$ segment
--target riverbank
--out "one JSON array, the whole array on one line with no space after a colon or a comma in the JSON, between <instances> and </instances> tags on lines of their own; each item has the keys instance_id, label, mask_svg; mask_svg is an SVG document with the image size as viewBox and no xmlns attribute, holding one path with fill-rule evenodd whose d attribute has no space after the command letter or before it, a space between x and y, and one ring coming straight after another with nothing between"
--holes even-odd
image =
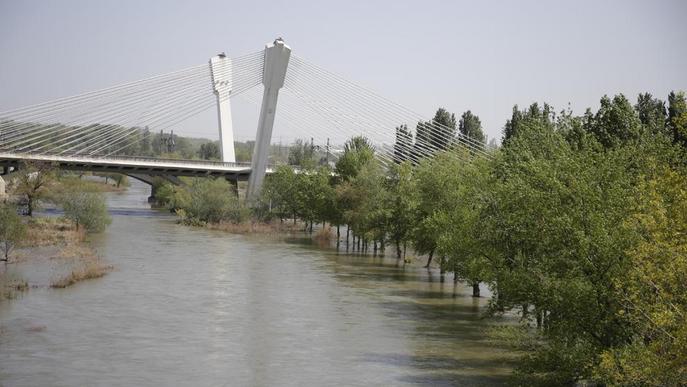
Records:
<instances>
[{"instance_id":1,"label":"riverbank","mask_svg":"<svg viewBox=\"0 0 687 387\"><path fill-rule=\"evenodd\" d=\"M26 234L11 255L0 274L1 299L7 299L15 297L31 288L64 288L84 280L102 277L112 269L111 265L105 264L94 249L89 245L86 234L83 229L77 229L72 222L60 217L34 217L26 219Z\"/></svg>"}]
</instances>

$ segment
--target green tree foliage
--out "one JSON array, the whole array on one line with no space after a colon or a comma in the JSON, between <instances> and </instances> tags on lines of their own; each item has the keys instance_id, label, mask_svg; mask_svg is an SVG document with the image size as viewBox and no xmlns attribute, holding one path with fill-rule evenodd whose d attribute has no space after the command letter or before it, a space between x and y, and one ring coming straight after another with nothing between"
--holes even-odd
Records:
<instances>
[{"instance_id":1,"label":"green tree foliage","mask_svg":"<svg viewBox=\"0 0 687 387\"><path fill-rule=\"evenodd\" d=\"M622 305L613 295L612 280L623 273L627 262L622 258L633 237L617 226L626 218L634 183L627 170L632 155L626 151L607 152L574 152L561 134L541 124L529 127L513 139L495 166L494 188L484 207L481 224L484 250L495 270L496 288L495 307L501 310L520 309L524 316L533 316L547 341L525 359L520 371L538 375L543 383L556 384L567 383L590 376L599 354L603 349L622 344L627 338L627 325L616 317Z\"/></svg>"},{"instance_id":2,"label":"green tree foliage","mask_svg":"<svg viewBox=\"0 0 687 387\"><path fill-rule=\"evenodd\" d=\"M516 104L513 108L511 119L507 121L504 127L502 142L506 146L511 139L518 136L522 129L534 125L540 126L542 125L551 128L553 125L555 117L551 108L548 104L544 104L543 108L540 108L538 103L532 103L528 109L520 111Z\"/></svg>"},{"instance_id":3,"label":"green tree foliage","mask_svg":"<svg viewBox=\"0 0 687 387\"><path fill-rule=\"evenodd\" d=\"M395 245L398 259L402 258L402 246L405 246L407 242L412 241L413 232L418 216L417 210L418 202L416 184L413 174L412 166L409 162L401 163L389 167L387 182L389 217L388 232L389 238Z\"/></svg>"},{"instance_id":4,"label":"green tree foliage","mask_svg":"<svg viewBox=\"0 0 687 387\"><path fill-rule=\"evenodd\" d=\"M417 160L426 154L447 149L451 145L456 133L457 123L455 114L449 112L443 108L439 108L436 112L434 117L431 121L423 122L419 122L416 127L416 136L414 152Z\"/></svg>"},{"instance_id":5,"label":"green tree foliage","mask_svg":"<svg viewBox=\"0 0 687 387\"><path fill-rule=\"evenodd\" d=\"M111 219L107 211L107 207L104 196L98 192L91 192L79 190L74 190L63 196L61 202L66 218L74 222L77 228L83 227L89 232L102 232L110 224Z\"/></svg>"},{"instance_id":6,"label":"green tree foliage","mask_svg":"<svg viewBox=\"0 0 687 387\"><path fill-rule=\"evenodd\" d=\"M404 124L396 127L396 134L394 146L394 159L397 163L401 163L412 159L413 139L413 135L406 125Z\"/></svg>"},{"instance_id":7,"label":"green tree foliage","mask_svg":"<svg viewBox=\"0 0 687 387\"><path fill-rule=\"evenodd\" d=\"M346 181L339 187L338 196L345 205L344 216L345 221L354 233L365 241L382 241L385 237L390 214L388 203L390 199L388 193L384 188L386 177L378 163L370 162L361 166L358 174Z\"/></svg>"},{"instance_id":8,"label":"green tree foliage","mask_svg":"<svg viewBox=\"0 0 687 387\"><path fill-rule=\"evenodd\" d=\"M683 148L687 149L687 101L684 92L671 92L668 99L669 103L668 112L668 120L667 124L673 137L674 142L680 144Z\"/></svg>"},{"instance_id":9,"label":"green tree foliage","mask_svg":"<svg viewBox=\"0 0 687 387\"><path fill-rule=\"evenodd\" d=\"M274 173L266 177L261 193L260 202L260 206L268 208L268 213L273 213L282 219L291 217L295 221L302 205L298 200L297 192L296 174L293 168L289 166L282 165L277 167Z\"/></svg>"},{"instance_id":10,"label":"green tree foliage","mask_svg":"<svg viewBox=\"0 0 687 387\"><path fill-rule=\"evenodd\" d=\"M666 126L667 114L665 104L663 101L655 98L649 93L641 93L638 97L635 107L639 119L645 131L654 134L662 134L666 133Z\"/></svg>"},{"instance_id":11,"label":"green tree foliage","mask_svg":"<svg viewBox=\"0 0 687 387\"><path fill-rule=\"evenodd\" d=\"M614 280L615 293L623 307L617 311L619 319L628 320L631 328L628 342L623 345L605 349L598 371L600 378L612 385L648 385L677 386L687 382L687 302L687 211L687 177L666 167L659 167L655 175L639 184L637 200L625 225L640 236L639 242L627 251L629 261L627 274Z\"/></svg>"},{"instance_id":12,"label":"green tree foliage","mask_svg":"<svg viewBox=\"0 0 687 387\"><path fill-rule=\"evenodd\" d=\"M600 101L601 107L588 124L590 132L594 134L598 141L606 148L610 148L625 144L629 142L637 141L641 136L643 132L643 128L637 113L624 95L620 94L611 99L605 95Z\"/></svg>"},{"instance_id":13,"label":"green tree foliage","mask_svg":"<svg viewBox=\"0 0 687 387\"><path fill-rule=\"evenodd\" d=\"M436 195L435 210L426 221L431 224L431 228L437 231L436 240L436 251L442 258L442 271L454 272L454 280L463 279L473 287L473 296L480 296L480 283L492 280L491 268L480 242L481 229L479 222L485 203L479 200L489 194L489 172L487 163L480 159L463 161L470 158L467 152L462 151L463 157L459 158L455 152L440 154L431 162L432 166L426 172L434 175L433 180L442 184Z\"/></svg>"},{"instance_id":14,"label":"green tree foliage","mask_svg":"<svg viewBox=\"0 0 687 387\"><path fill-rule=\"evenodd\" d=\"M116 184L117 189L118 188L122 186L128 186L129 184L129 180L127 176L126 175L117 173L112 176Z\"/></svg>"},{"instance_id":15,"label":"green tree foliage","mask_svg":"<svg viewBox=\"0 0 687 387\"><path fill-rule=\"evenodd\" d=\"M2 250L3 261L8 261L10 253L19 241L23 238L26 231L26 226L22 223L21 218L17 213L17 208L13 206L5 204L0 204L0 247Z\"/></svg>"},{"instance_id":16,"label":"green tree foliage","mask_svg":"<svg viewBox=\"0 0 687 387\"><path fill-rule=\"evenodd\" d=\"M193 224L200 223L219 223L225 221L235 223L239 223L248 219L249 214L249 210L239 202L239 199L233 194L234 189L228 181L220 178L216 179L210 178L195 178L190 180L190 184L186 186L178 188L175 192L173 204L185 222Z\"/></svg>"},{"instance_id":17,"label":"green tree foliage","mask_svg":"<svg viewBox=\"0 0 687 387\"><path fill-rule=\"evenodd\" d=\"M315 154L315 150L314 145L302 139L296 139L294 143L290 146L289 150L288 159L288 164L290 165L308 169L312 168L316 165Z\"/></svg>"},{"instance_id":18,"label":"green tree foliage","mask_svg":"<svg viewBox=\"0 0 687 387\"><path fill-rule=\"evenodd\" d=\"M368 139L362 136L356 136L347 141L344 145L344 151L335 164L335 171L342 180L347 181L356 176L364 166L368 165L374 158L375 154L374 147Z\"/></svg>"},{"instance_id":19,"label":"green tree foliage","mask_svg":"<svg viewBox=\"0 0 687 387\"><path fill-rule=\"evenodd\" d=\"M486 139L482 129L482 125L480 120L478 116L473 114L470 110L463 113L458 124L458 131L465 136L472 139L484 144Z\"/></svg>"},{"instance_id":20,"label":"green tree foliage","mask_svg":"<svg viewBox=\"0 0 687 387\"><path fill-rule=\"evenodd\" d=\"M51 184L55 178L55 171L51 164L44 163L25 163L13 178L13 193L24 197L26 202L28 215L32 216L38 205L38 202L47 195Z\"/></svg>"},{"instance_id":21,"label":"green tree foliage","mask_svg":"<svg viewBox=\"0 0 687 387\"><path fill-rule=\"evenodd\" d=\"M198 153L199 158L206 160L221 160L221 155L219 143L214 141L213 142L209 142L201 144Z\"/></svg>"}]
</instances>

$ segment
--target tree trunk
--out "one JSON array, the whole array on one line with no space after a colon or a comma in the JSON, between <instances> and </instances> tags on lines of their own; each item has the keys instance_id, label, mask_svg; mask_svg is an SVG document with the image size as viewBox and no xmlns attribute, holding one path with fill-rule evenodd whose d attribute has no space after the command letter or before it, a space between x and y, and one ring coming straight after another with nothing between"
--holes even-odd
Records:
<instances>
[{"instance_id":1,"label":"tree trunk","mask_svg":"<svg viewBox=\"0 0 687 387\"><path fill-rule=\"evenodd\" d=\"M32 217L34 209L34 200L31 198L30 197L27 203L27 213L29 217Z\"/></svg>"},{"instance_id":2,"label":"tree trunk","mask_svg":"<svg viewBox=\"0 0 687 387\"><path fill-rule=\"evenodd\" d=\"M472 297L480 297L480 291L479 282L474 282L472 285L473 290L472 293Z\"/></svg>"},{"instance_id":3,"label":"tree trunk","mask_svg":"<svg viewBox=\"0 0 687 387\"><path fill-rule=\"evenodd\" d=\"M340 240L340 225L337 224L337 241Z\"/></svg>"},{"instance_id":4,"label":"tree trunk","mask_svg":"<svg viewBox=\"0 0 687 387\"><path fill-rule=\"evenodd\" d=\"M400 240L397 239L395 242L395 244L397 252L397 259L399 259L400 260L402 256L402 252L400 246Z\"/></svg>"},{"instance_id":5,"label":"tree trunk","mask_svg":"<svg viewBox=\"0 0 687 387\"><path fill-rule=\"evenodd\" d=\"M433 258L434 250L432 250L434 249L430 250L427 262L425 266L423 267L428 268L429 268Z\"/></svg>"}]
</instances>

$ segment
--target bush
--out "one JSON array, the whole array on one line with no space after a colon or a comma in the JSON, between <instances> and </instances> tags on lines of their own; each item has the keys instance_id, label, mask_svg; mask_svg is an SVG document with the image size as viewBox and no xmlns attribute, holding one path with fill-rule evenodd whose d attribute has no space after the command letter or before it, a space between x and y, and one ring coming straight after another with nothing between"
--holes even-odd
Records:
<instances>
[{"instance_id":1,"label":"bush","mask_svg":"<svg viewBox=\"0 0 687 387\"><path fill-rule=\"evenodd\" d=\"M239 223L248 219L250 215L250 210L241 204L238 199L233 193L234 190L230 183L223 179L215 179L199 178L192 180L190 185L186 187L181 187L176 190L174 197L173 204L185 223L195 224L200 223L219 223L223 221L228 221L234 223Z\"/></svg>"},{"instance_id":2,"label":"bush","mask_svg":"<svg viewBox=\"0 0 687 387\"><path fill-rule=\"evenodd\" d=\"M25 234L26 228L17 212L16 207L4 204L0 206L0 246L2 249L2 260L7 261L9 257L9 253Z\"/></svg>"},{"instance_id":3,"label":"bush","mask_svg":"<svg viewBox=\"0 0 687 387\"><path fill-rule=\"evenodd\" d=\"M107 211L105 200L102 194L94 192L82 192L77 191L62 197L62 204L66 218L71 220L76 224L77 230L81 225L89 232L101 232L110 224L111 219Z\"/></svg>"}]
</instances>

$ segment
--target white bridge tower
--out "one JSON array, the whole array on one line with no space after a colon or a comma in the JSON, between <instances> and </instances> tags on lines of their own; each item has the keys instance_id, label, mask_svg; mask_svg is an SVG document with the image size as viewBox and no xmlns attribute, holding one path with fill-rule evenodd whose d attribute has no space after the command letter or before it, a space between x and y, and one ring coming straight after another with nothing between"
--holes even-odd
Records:
<instances>
[{"instance_id":1,"label":"white bridge tower","mask_svg":"<svg viewBox=\"0 0 687 387\"><path fill-rule=\"evenodd\" d=\"M251 171L248 182L247 198L252 201L259 193L263 183L267 166L270 146L279 90L283 87L291 51L289 46L285 45L282 39L278 38L271 44L266 45L265 50L262 82L264 86L264 90L251 166Z\"/></svg>"},{"instance_id":2,"label":"white bridge tower","mask_svg":"<svg viewBox=\"0 0 687 387\"><path fill-rule=\"evenodd\" d=\"M278 38L271 44L266 45L264 52L264 61L262 79L264 89L254 148L251 165L251 171L248 182L247 199L253 200L259 192L263 183L267 166L279 91L283 87L291 51L290 47L284 44L282 39ZM210 65L213 89L217 99L220 145L223 162L235 162L235 152L234 148L230 98L232 91L232 68L231 59L223 53L210 59Z\"/></svg>"},{"instance_id":3,"label":"white bridge tower","mask_svg":"<svg viewBox=\"0 0 687 387\"><path fill-rule=\"evenodd\" d=\"M235 155L230 98L232 90L232 68L231 59L223 53L210 59L210 66L213 89L217 99L219 136L221 157L223 162L235 162Z\"/></svg>"}]
</instances>

